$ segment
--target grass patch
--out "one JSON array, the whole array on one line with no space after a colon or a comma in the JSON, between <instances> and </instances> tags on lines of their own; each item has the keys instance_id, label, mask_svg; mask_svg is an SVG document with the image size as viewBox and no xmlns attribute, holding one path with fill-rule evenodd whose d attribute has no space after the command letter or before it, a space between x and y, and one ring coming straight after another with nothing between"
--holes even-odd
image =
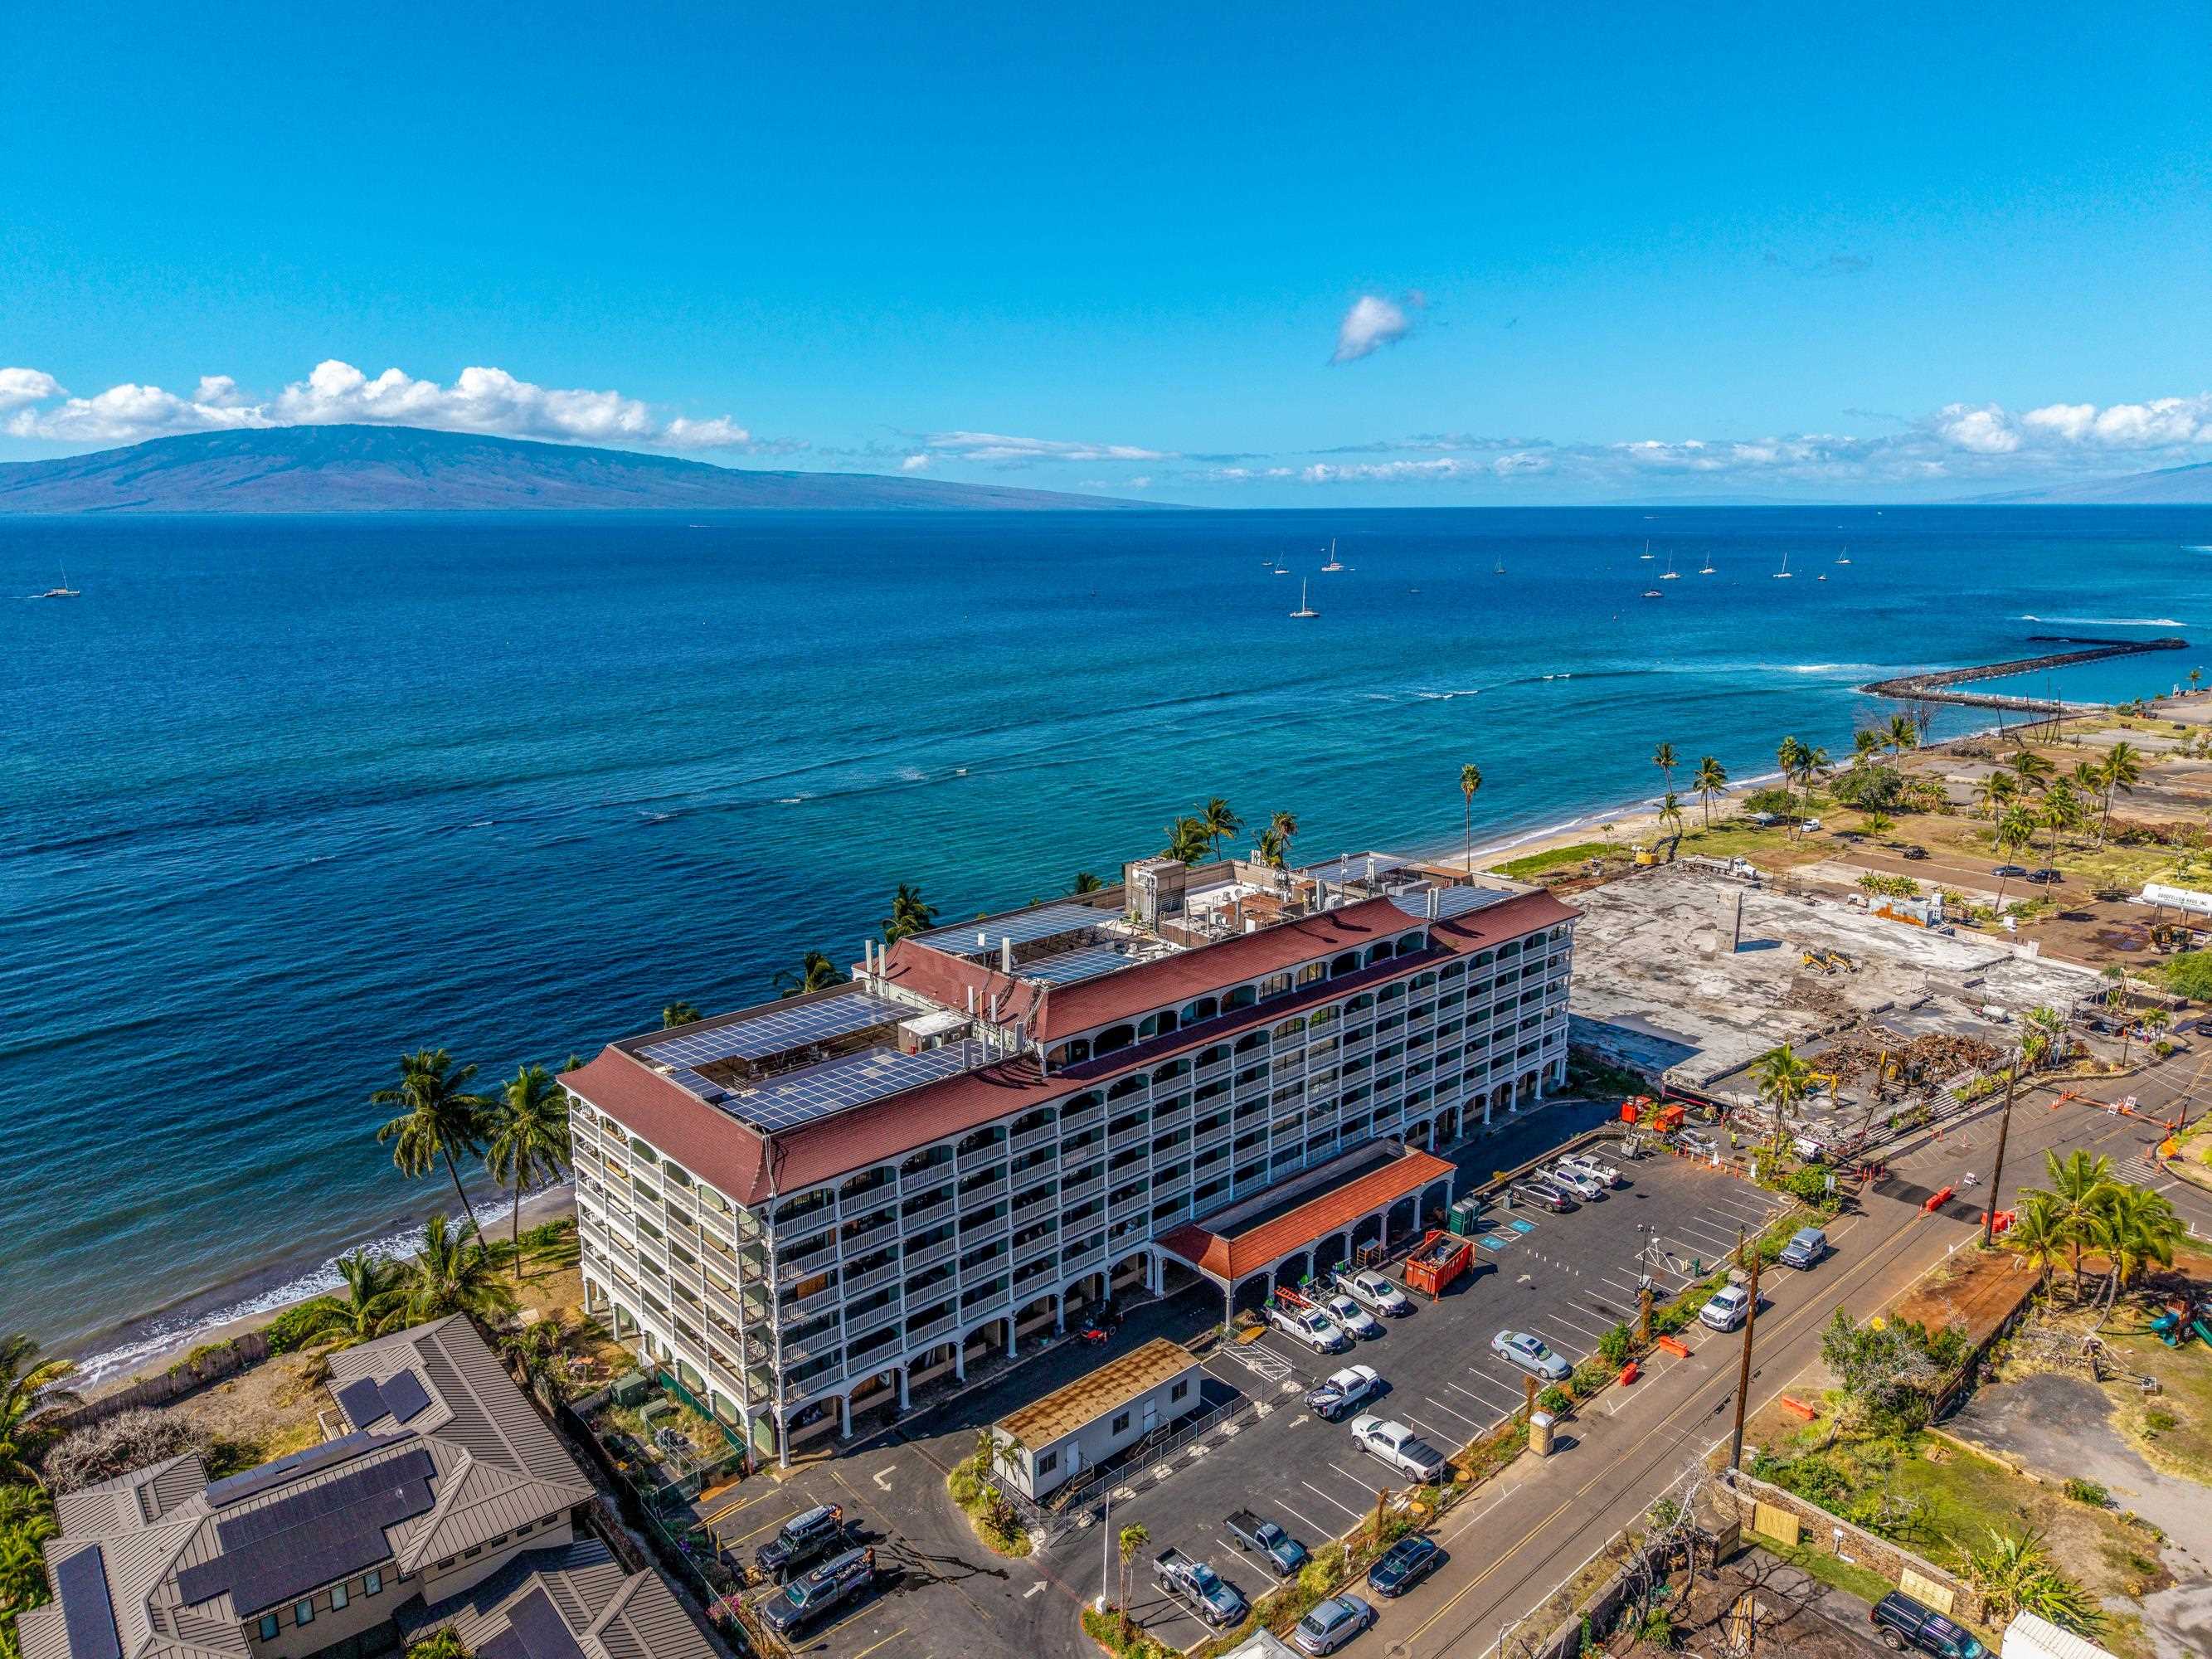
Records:
<instances>
[{"instance_id":1,"label":"grass patch","mask_svg":"<svg viewBox=\"0 0 2212 1659\"><path fill-rule=\"evenodd\" d=\"M1897 1587L1888 1580L1864 1566L1844 1562L1833 1555L1802 1546L1786 1546L1753 1532L1762 1548L1810 1577L1869 1602L1878 1602Z\"/></svg>"},{"instance_id":2,"label":"grass patch","mask_svg":"<svg viewBox=\"0 0 2212 1659\"><path fill-rule=\"evenodd\" d=\"M1536 876L1583 863L1591 858L1602 859L1626 850L1604 842L1585 842L1522 856L1502 864L1488 866L1496 872L1513 879L1531 879Z\"/></svg>"},{"instance_id":3,"label":"grass patch","mask_svg":"<svg viewBox=\"0 0 2212 1659\"><path fill-rule=\"evenodd\" d=\"M2117 1423L2123 1435L2153 1467L2165 1473L2212 1487L2212 1352L2194 1340L2179 1349L2169 1349L2151 1334L2107 1330L2104 1336L2124 1370L2157 1376L2161 1388L2159 1395L2120 1402Z\"/></svg>"}]
</instances>

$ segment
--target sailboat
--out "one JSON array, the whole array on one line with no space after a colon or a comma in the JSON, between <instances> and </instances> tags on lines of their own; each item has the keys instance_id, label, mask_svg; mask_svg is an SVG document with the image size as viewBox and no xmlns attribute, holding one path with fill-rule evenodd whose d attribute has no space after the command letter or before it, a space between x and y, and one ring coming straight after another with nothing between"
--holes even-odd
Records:
<instances>
[{"instance_id":1,"label":"sailboat","mask_svg":"<svg viewBox=\"0 0 2212 1659\"><path fill-rule=\"evenodd\" d=\"M1662 580L1679 580L1679 574L1674 568L1674 555L1670 553L1667 569L1661 577Z\"/></svg>"},{"instance_id":2,"label":"sailboat","mask_svg":"<svg viewBox=\"0 0 2212 1659\"><path fill-rule=\"evenodd\" d=\"M1346 568L1336 556L1336 542L1334 538L1329 546L1328 562L1320 568L1322 572L1327 573L1339 572Z\"/></svg>"},{"instance_id":3,"label":"sailboat","mask_svg":"<svg viewBox=\"0 0 2212 1659\"><path fill-rule=\"evenodd\" d=\"M1773 574L1774 579L1789 579L1792 574L1788 568L1788 555L1786 551L1782 557L1782 568Z\"/></svg>"},{"instance_id":4,"label":"sailboat","mask_svg":"<svg viewBox=\"0 0 2212 1659\"><path fill-rule=\"evenodd\" d=\"M1651 560L1654 556L1650 550L1648 540L1639 558L1647 561Z\"/></svg>"},{"instance_id":5,"label":"sailboat","mask_svg":"<svg viewBox=\"0 0 2212 1659\"><path fill-rule=\"evenodd\" d=\"M31 596L35 599L54 599L80 597L80 591L69 586L65 566L62 569L62 582L60 586Z\"/></svg>"},{"instance_id":6,"label":"sailboat","mask_svg":"<svg viewBox=\"0 0 2212 1659\"><path fill-rule=\"evenodd\" d=\"M1290 613L1292 619L1310 619L1318 617L1320 612L1310 606L1308 596L1308 582L1302 579L1301 599L1300 609Z\"/></svg>"},{"instance_id":7,"label":"sailboat","mask_svg":"<svg viewBox=\"0 0 2212 1659\"><path fill-rule=\"evenodd\" d=\"M1853 562L1849 556L1847 548L1842 550L1834 562L1839 565L1848 565Z\"/></svg>"},{"instance_id":8,"label":"sailboat","mask_svg":"<svg viewBox=\"0 0 2212 1659\"><path fill-rule=\"evenodd\" d=\"M1702 575L1716 574L1716 570L1708 554L1705 562L1698 573Z\"/></svg>"},{"instance_id":9,"label":"sailboat","mask_svg":"<svg viewBox=\"0 0 2212 1659\"><path fill-rule=\"evenodd\" d=\"M1492 574L1502 575L1507 573L1501 555L1496 558Z\"/></svg>"}]
</instances>

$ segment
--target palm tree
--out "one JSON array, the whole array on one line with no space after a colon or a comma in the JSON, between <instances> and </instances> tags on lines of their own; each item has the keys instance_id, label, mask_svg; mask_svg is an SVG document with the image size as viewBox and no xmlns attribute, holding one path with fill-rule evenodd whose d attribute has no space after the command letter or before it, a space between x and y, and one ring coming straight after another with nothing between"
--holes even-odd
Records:
<instances>
[{"instance_id":1,"label":"palm tree","mask_svg":"<svg viewBox=\"0 0 2212 1659\"><path fill-rule=\"evenodd\" d=\"M1668 788L1673 790L1673 772L1677 763L1675 751L1671 743L1662 741L1657 744L1652 757L1652 763L1662 769L1666 777Z\"/></svg>"},{"instance_id":2,"label":"palm tree","mask_svg":"<svg viewBox=\"0 0 2212 1659\"><path fill-rule=\"evenodd\" d=\"M475 1226L454 1232L447 1216L438 1212L428 1218L418 1253L403 1266L397 1286L407 1323L420 1323L464 1312L485 1323L514 1310L515 1298L489 1262L479 1238L475 1252L466 1249Z\"/></svg>"},{"instance_id":3,"label":"palm tree","mask_svg":"<svg viewBox=\"0 0 2212 1659\"><path fill-rule=\"evenodd\" d=\"M1278 830L1272 826L1261 831L1258 840L1257 849L1261 862L1279 870L1285 866L1287 844Z\"/></svg>"},{"instance_id":4,"label":"palm tree","mask_svg":"<svg viewBox=\"0 0 2212 1659\"><path fill-rule=\"evenodd\" d=\"M1853 763L1856 766L1867 761L1881 751L1884 745L1884 736L1873 728L1863 727L1855 732Z\"/></svg>"},{"instance_id":5,"label":"palm tree","mask_svg":"<svg viewBox=\"0 0 2212 1659\"><path fill-rule=\"evenodd\" d=\"M1665 792L1656 811L1656 817L1662 826L1671 823L1679 836L1680 832L1683 815L1675 791L1670 788Z\"/></svg>"},{"instance_id":6,"label":"palm tree","mask_svg":"<svg viewBox=\"0 0 2212 1659\"><path fill-rule=\"evenodd\" d=\"M1205 827L1213 856L1218 860L1222 839L1238 834L1243 827L1242 822L1224 799L1217 796L1208 799L1200 810L1199 820Z\"/></svg>"},{"instance_id":7,"label":"palm tree","mask_svg":"<svg viewBox=\"0 0 2212 1659\"><path fill-rule=\"evenodd\" d=\"M472 1064L456 1068L448 1050L428 1048L401 1057L399 1085L372 1093L372 1103L404 1109L378 1130L378 1140L393 1142L393 1164L410 1178L420 1177L442 1159L473 1232L477 1222L458 1175L457 1154L480 1157L486 1101L465 1090L478 1068Z\"/></svg>"},{"instance_id":8,"label":"palm tree","mask_svg":"<svg viewBox=\"0 0 2212 1659\"><path fill-rule=\"evenodd\" d=\"M672 1029L697 1022L703 1017L696 1005L685 1000L675 1000L665 1005L661 1012L664 1030Z\"/></svg>"},{"instance_id":9,"label":"palm tree","mask_svg":"<svg viewBox=\"0 0 2212 1659\"><path fill-rule=\"evenodd\" d=\"M1917 748L1919 742L1919 732L1916 723L1909 714L1900 712L1891 716L1884 732L1884 740L1894 757L1900 757L1903 750Z\"/></svg>"},{"instance_id":10,"label":"palm tree","mask_svg":"<svg viewBox=\"0 0 2212 1659\"><path fill-rule=\"evenodd\" d=\"M1811 1092L1814 1073L1813 1066L1785 1044L1762 1054L1754 1064L1753 1073L1758 1084L1759 1098L1773 1103L1778 1121L1787 1119L1794 1107L1800 1105Z\"/></svg>"},{"instance_id":11,"label":"palm tree","mask_svg":"<svg viewBox=\"0 0 2212 1659\"><path fill-rule=\"evenodd\" d=\"M1465 859L1467 870L1472 874L1472 801L1484 782L1480 767L1471 763L1463 764L1460 770L1460 786L1463 796L1465 838Z\"/></svg>"},{"instance_id":12,"label":"palm tree","mask_svg":"<svg viewBox=\"0 0 2212 1659\"><path fill-rule=\"evenodd\" d=\"M555 1400L554 1379L557 1374L556 1364L567 1339L567 1329L558 1310L553 1316L540 1318L502 1336L499 1346L522 1384L550 1403Z\"/></svg>"},{"instance_id":13,"label":"palm tree","mask_svg":"<svg viewBox=\"0 0 2212 1659\"><path fill-rule=\"evenodd\" d=\"M335 1349L357 1346L393 1329L404 1299L398 1293L401 1267L387 1258L360 1249L337 1258L335 1264L345 1287L344 1297L329 1296L302 1305L305 1343Z\"/></svg>"},{"instance_id":14,"label":"palm tree","mask_svg":"<svg viewBox=\"0 0 2212 1659\"><path fill-rule=\"evenodd\" d=\"M2003 1246L2021 1255L2038 1273L2049 1271L2066 1258L2069 1239L2055 1196L2046 1192L2032 1192L2025 1195L2014 1212L2014 1218L2003 1235Z\"/></svg>"},{"instance_id":15,"label":"palm tree","mask_svg":"<svg viewBox=\"0 0 2212 1659\"><path fill-rule=\"evenodd\" d=\"M1122 1528L1117 1540L1120 1562L1120 1595L1118 1607L1123 1627L1127 1628L1128 1622L1127 1609L1131 1595L1130 1583L1132 1563L1149 1541L1149 1532L1140 1522Z\"/></svg>"},{"instance_id":16,"label":"palm tree","mask_svg":"<svg viewBox=\"0 0 2212 1659\"><path fill-rule=\"evenodd\" d=\"M1087 871L1080 871L1075 875L1070 889L1071 894L1078 896L1093 893L1103 890L1106 884L1097 875Z\"/></svg>"},{"instance_id":17,"label":"palm tree","mask_svg":"<svg viewBox=\"0 0 2212 1659\"><path fill-rule=\"evenodd\" d=\"M2053 778L2048 786L2036 813L2039 824L2050 831L2047 857L2055 861L2059 832L2079 827L2084 815L2081 799L2067 779Z\"/></svg>"},{"instance_id":18,"label":"palm tree","mask_svg":"<svg viewBox=\"0 0 2212 1659\"><path fill-rule=\"evenodd\" d=\"M778 969L771 980L781 996L789 997L829 988L842 981L847 976L826 954L817 949L804 952L799 969Z\"/></svg>"},{"instance_id":19,"label":"palm tree","mask_svg":"<svg viewBox=\"0 0 2212 1659\"><path fill-rule=\"evenodd\" d=\"M1212 846L1211 836L1202 819L1185 815L1177 818L1167 827L1168 842L1158 856L1176 860L1188 866L1194 866L1204 861L1209 854Z\"/></svg>"},{"instance_id":20,"label":"palm tree","mask_svg":"<svg viewBox=\"0 0 2212 1659\"><path fill-rule=\"evenodd\" d=\"M13 1615L46 1603L51 1594L43 1547L60 1534L52 1504L42 1488L28 1480L21 1485L0 1486L0 1653L15 1659L21 1652L14 1638Z\"/></svg>"},{"instance_id":21,"label":"palm tree","mask_svg":"<svg viewBox=\"0 0 2212 1659\"><path fill-rule=\"evenodd\" d=\"M894 944L902 939L928 931L935 923L939 913L936 908L925 901L916 887L902 881L897 886L893 897L890 917L879 924L886 944Z\"/></svg>"},{"instance_id":22,"label":"palm tree","mask_svg":"<svg viewBox=\"0 0 2212 1659\"><path fill-rule=\"evenodd\" d=\"M2014 753L2006 763L2024 787L2040 792L2055 775L2057 769L2054 763L2023 746Z\"/></svg>"},{"instance_id":23,"label":"palm tree","mask_svg":"<svg viewBox=\"0 0 2212 1659\"><path fill-rule=\"evenodd\" d=\"M2118 1022L2123 1040L2121 1064L2125 1066L2129 1043L2135 1023L2132 1007L2132 985L2126 964L2115 963L2102 969L2102 976L2112 984L2105 996L2106 1008Z\"/></svg>"},{"instance_id":24,"label":"palm tree","mask_svg":"<svg viewBox=\"0 0 2212 1659\"><path fill-rule=\"evenodd\" d=\"M2053 1150L2045 1152L2049 1188L2024 1191L2023 1200L2030 1202L2040 1196L2050 1200L2058 1235L2065 1243L2075 1291L2078 1298L2081 1282L2081 1263L2083 1249L2094 1239L2105 1194L2114 1183L2110 1158L2076 1149L2062 1160Z\"/></svg>"},{"instance_id":25,"label":"palm tree","mask_svg":"<svg viewBox=\"0 0 2212 1659\"><path fill-rule=\"evenodd\" d=\"M2115 742L2100 767L2095 769L2102 786L2102 809L2098 845L2101 849L2106 839L2115 791L2131 793L2144 774L2141 753L2124 739ZM2193 689L2196 671L2191 671Z\"/></svg>"},{"instance_id":26,"label":"palm tree","mask_svg":"<svg viewBox=\"0 0 2212 1659\"><path fill-rule=\"evenodd\" d=\"M2108 1187L2100 1199L2093 1239L2106 1255L2111 1271L2105 1311L2108 1315L2118 1298L2148 1265L2172 1266L2176 1248L2186 1238L2186 1229L2167 1198L2147 1188L2115 1183Z\"/></svg>"},{"instance_id":27,"label":"palm tree","mask_svg":"<svg viewBox=\"0 0 2212 1659\"><path fill-rule=\"evenodd\" d=\"M2007 769L1996 769L1975 785L1973 800L1977 812L1986 812L1994 822L2017 799L2021 792L2021 783L2017 775Z\"/></svg>"},{"instance_id":28,"label":"palm tree","mask_svg":"<svg viewBox=\"0 0 2212 1659\"><path fill-rule=\"evenodd\" d=\"M564 1096L544 1065L525 1065L504 1085L490 1106L485 1125L489 1136L484 1160L489 1173L512 1194L511 1228L516 1280L521 1282L522 1267L520 1246L520 1206L525 1188L559 1177L572 1166L568 1114Z\"/></svg>"},{"instance_id":29,"label":"palm tree","mask_svg":"<svg viewBox=\"0 0 2212 1659\"><path fill-rule=\"evenodd\" d=\"M2014 806L2007 809L1997 821L1993 832L1993 842L2006 867L2009 867L2014 856L2031 844L2038 824L2036 816L2026 807ZM2000 915L2003 912L2005 890L2009 876L2001 876L1997 907Z\"/></svg>"},{"instance_id":30,"label":"palm tree","mask_svg":"<svg viewBox=\"0 0 2212 1659\"><path fill-rule=\"evenodd\" d=\"M73 1362L60 1358L40 1359L39 1343L27 1333L17 1331L0 1339L0 1477L42 1485L23 1459L30 1435L27 1429L40 1412L55 1406L78 1404L78 1395L60 1385L76 1370Z\"/></svg>"},{"instance_id":31,"label":"palm tree","mask_svg":"<svg viewBox=\"0 0 2212 1659\"><path fill-rule=\"evenodd\" d=\"M1715 756L1707 755L1701 757L1692 780L1692 787L1703 803L1705 826L1711 828L1711 802L1713 796L1726 791L1728 785L1728 772Z\"/></svg>"},{"instance_id":32,"label":"palm tree","mask_svg":"<svg viewBox=\"0 0 2212 1659\"><path fill-rule=\"evenodd\" d=\"M1291 843L1297 833L1298 823L1296 814L1286 811L1278 811L1272 815L1269 828L1279 837L1283 862L1287 862Z\"/></svg>"}]
</instances>

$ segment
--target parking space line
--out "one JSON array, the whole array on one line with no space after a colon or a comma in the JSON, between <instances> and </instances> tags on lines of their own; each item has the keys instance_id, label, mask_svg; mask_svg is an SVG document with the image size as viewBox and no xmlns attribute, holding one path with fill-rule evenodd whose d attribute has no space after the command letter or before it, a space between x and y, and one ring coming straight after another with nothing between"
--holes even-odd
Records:
<instances>
[{"instance_id":1,"label":"parking space line","mask_svg":"<svg viewBox=\"0 0 2212 1659\"><path fill-rule=\"evenodd\" d=\"M1326 1502L1357 1521L1364 1518L1365 1511L1354 1510L1310 1483L1301 1480L1299 1484Z\"/></svg>"},{"instance_id":2,"label":"parking space line","mask_svg":"<svg viewBox=\"0 0 2212 1659\"><path fill-rule=\"evenodd\" d=\"M1425 1397L1425 1403L1434 1410L1454 1417L1460 1421L1471 1426L1480 1426L1476 1420L1431 1397Z\"/></svg>"},{"instance_id":3,"label":"parking space line","mask_svg":"<svg viewBox=\"0 0 2212 1659\"><path fill-rule=\"evenodd\" d=\"M1589 1350L1586 1348L1577 1349L1576 1345L1563 1341L1544 1328L1532 1325L1529 1328L1532 1333L1545 1341L1549 1347L1577 1359L1585 1357Z\"/></svg>"},{"instance_id":4,"label":"parking space line","mask_svg":"<svg viewBox=\"0 0 2212 1659\"><path fill-rule=\"evenodd\" d=\"M1718 1239L1724 1248L1733 1250L1735 1241L1728 1230L1698 1218L1681 1223L1683 1231L1698 1233L1701 1237Z\"/></svg>"},{"instance_id":5,"label":"parking space line","mask_svg":"<svg viewBox=\"0 0 2212 1659\"><path fill-rule=\"evenodd\" d=\"M1408 1415L1407 1420L1412 1425L1440 1440L1449 1443L1451 1437L1449 1432L1440 1429L1419 1418Z\"/></svg>"},{"instance_id":6,"label":"parking space line","mask_svg":"<svg viewBox=\"0 0 2212 1659\"><path fill-rule=\"evenodd\" d=\"M1277 1500L1281 1503L1281 1507L1322 1538L1326 1538L1333 1535L1324 1525L1297 1510L1285 1500Z\"/></svg>"},{"instance_id":7,"label":"parking space line","mask_svg":"<svg viewBox=\"0 0 2212 1659\"><path fill-rule=\"evenodd\" d=\"M1578 1334L1595 1340L1602 1336L1603 1328L1586 1323L1580 1318L1573 1317L1565 1308L1554 1308L1547 1312L1547 1316L1577 1331ZM1577 1310L1578 1313L1585 1310Z\"/></svg>"}]
</instances>

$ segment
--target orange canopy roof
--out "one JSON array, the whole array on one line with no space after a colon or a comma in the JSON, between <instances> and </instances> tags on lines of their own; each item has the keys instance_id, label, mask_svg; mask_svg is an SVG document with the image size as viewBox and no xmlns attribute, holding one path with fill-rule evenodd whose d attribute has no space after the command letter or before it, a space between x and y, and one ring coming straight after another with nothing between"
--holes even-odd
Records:
<instances>
[{"instance_id":1,"label":"orange canopy roof","mask_svg":"<svg viewBox=\"0 0 2212 1659\"><path fill-rule=\"evenodd\" d=\"M1411 1150L1402 1157L1322 1194L1235 1237L1226 1237L1194 1224L1184 1224L1161 1237L1159 1244L1212 1277L1231 1285L1437 1181L1455 1176L1455 1165L1426 1152Z\"/></svg>"}]
</instances>

